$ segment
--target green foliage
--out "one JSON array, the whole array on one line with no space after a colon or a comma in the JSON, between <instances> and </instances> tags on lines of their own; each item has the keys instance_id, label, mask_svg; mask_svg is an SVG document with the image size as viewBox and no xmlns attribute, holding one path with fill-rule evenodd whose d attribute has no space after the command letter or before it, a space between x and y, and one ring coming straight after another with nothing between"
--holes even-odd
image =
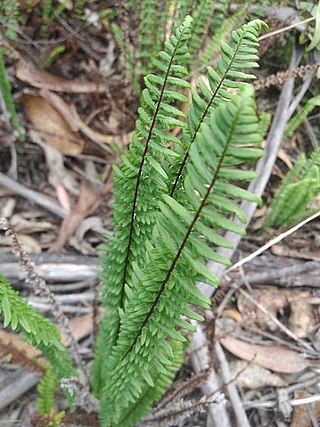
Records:
<instances>
[{"instance_id":1,"label":"green foliage","mask_svg":"<svg viewBox=\"0 0 320 427\"><path fill-rule=\"evenodd\" d=\"M11 39L15 39L17 34L17 29L19 21L20 14L19 9L19 3L15 0L2 0L0 6L0 24L6 28L5 32L5 36Z\"/></svg>"},{"instance_id":2,"label":"green foliage","mask_svg":"<svg viewBox=\"0 0 320 427\"><path fill-rule=\"evenodd\" d=\"M114 176L116 200L114 204L114 215L113 222L116 236L109 240L109 246L106 250L107 254L103 262L104 302L108 315L103 322L102 329L103 340L98 342L98 348L102 347L95 358L93 384L95 392L99 395L103 382L103 375L107 375L108 356L118 337L120 316L125 305L126 295L130 290L125 288L129 279L134 272L132 260L143 259L146 242L151 236L155 220L154 212L161 193L167 191L170 177L162 166L163 161L178 154L166 147L166 143L179 144L179 140L168 132L176 125L185 126L181 119L185 115L178 109L170 104L179 101L185 103L188 99L177 90L186 88L190 85L182 78L187 76L187 71L183 65L189 58L186 44L190 36L191 19L189 16L176 33L165 45L165 50L160 52L153 62L159 71L157 75L149 74L145 79L146 87L142 94L142 107L138 109L139 117L136 123L136 132L133 138L128 157L122 156L121 170L116 167Z\"/></svg>"},{"instance_id":3,"label":"green foliage","mask_svg":"<svg viewBox=\"0 0 320 427\"><path fill-rule=\"evenodd\" d=\"M38 314L29 303L21 299L18 292L14 291L10 284L2 274L0 274L0 313L3 318L3 323L4 327L10 326L14 331L21 332L26 341L40 349L50 363L50 372L47 373L42 380L40 388L44 393L40 399L42 409L51 406L51 399L47 400L49 390L56 389L61 379L76 375L76 372L68 355L66 348L62 345L60 335L54 324L48 319ZM68 395L70 405L72 401Z\"/></svg>"},{"instance_id":4,"label":"green foliage","mask_svg":"<svg viewBox=\"0 0 320 427\"><path fill-rule=\"evenodd\" d=\"M126 423L123 417L141 396L147 386L154 387L153 377L160 379L165 376L174 356L172 344L177 341L185 342L185 336L178 330L195 331L188 319L202 320L200 316L189 308L189 303L209 308L211 302L196 288L196 281L200 280L214 286L218 285L218 279L204 266L204 260L209 259L229 265L229 261L217 253L213 246L231 247L229 243L220 235L222 230L231 230L242 235L244 230L228 219L228 213L234 210L242 220L243 216L234 201L244 199L257 201L255 197L239 186L235 182L250 180L256 176L252 171L233 168L249 160L257 159L263 154L258 148L254 148L261 140L252 89L248 87L238 96L233 96L228 103L222 103L210 115L210 119L202 127L190 151L190 160L187 166L184 179L185 197L180 203L168 195L163 195L156 217L156 223L152 237L149 241L145 267L141 269L137 264L133 265L134 272L128 279L131 295L121 316L121 324L118 341L113 349L102 397L101 414L103 426L118 425L120 419L124 426L133 424Z\"/></svg>"},{"instance_id":5,"label":"green foliage","mask_svg":"<svg viewBox=\"0 0 320 427\"><path fill-rule=\"evenodd\" d=\"M17 131L20 140L22 141L25 139L25 135L24 131L20 125L18 119L14 103L12 96L11 86L6 72L3 54L3 50L0 48L0 91L2 95L4 102L9 113L13 128Z\"/></svg>"},{"instance_id":6,"label":"green foliage","mask_svg":"<svg viewBox=\"0 0 320 427\"><path fill-rule=\"evenodd\" d=\"M199 89L199 94L194 88L192 91L192 103L188 115L188 128L184 136L186 146L190 147L195 139L202 124L209 115L210 111L216 107L221 101L225 102L232 97L231 92L239 89L245 85L240 80L250 80L255 78L255 76L244 72L245 68L258 68L258 59L257 50L259 45L257 37L260 30L265 24L260 20L255 20L245 24L237 30L232 32L230 44L222 42L221 47L221 57L218 59L216 71L212 67L208 67L208 76L209 88L200 77L198 81ZM177 174L169 195L173 195L178 185L183 170L189 155L189 148L188 148L181 162Z\"/></svg>"},{"instance_id":7,"label":"green foliage","mask_svg":"<svg viewBox=\"0 0 320 427\"><path fill-rule=\"evenodd\" d=\"M38 384L37 389L39 396L37 402L38 408L40 415L45 415L50 413L54 407L55 403L55 390L57 385L56 380L54 376L52 370L51 365L46 371L44 375Z\"/></svg>"},{"instance_id":8,"label":"green foliage","mask_svg":"<svg viewBox=\"0 0 320 427\"><path fill-rule=\"evenodd\" d=\"M197 55L207 34L213 11L213 0L200 0L197 6L194 11L193 15L193 20L192 37L189 48L190 53L192 60Z\"/></svg>"},{"instance_id":9,"label":"green foliage","mask_svg":"<svg viewBox=\"0 0 320 427\"><path fill-rule=\"evenodd\" d=\"M240 9L230 17L223 19L212 37L210 42L207 45L201 55L199 61L200 64L203 65L207 64L214 59L220 50L221 41L225 41L227 37L230 32L243 17L248 7L248 2L244 2L244 3Z\"/></svg>"},{"instance_id":10,"label":"green foliage","mask_svg":"<svg viewBox=\"0 0 320 427\"><path fill-rule=\"evenodd\" d=\"M66 48L64 45L61 45L57 46L51 50L45 59L43 63L44 68L50 68L53 63L57 58L60 55L64 52L65 52Z\"/></svg>"},{"instance_id":11,"label":"green foliage","mask_svg":"<svg viewBox=\"0 0 320 427\"><path fill-rule=\"evenodd\" d=\"M123 156L120 169L115 168L114 234L103 254L103 303L107 313L101 323L93 370L93 386L95 394L101 399L101 412L102 426L120 425L130 426L149 410L152 402L159 398L170 382L179 360L177 348L186 342L185 332L194 330L189 320L201 321L202 317L189 308L190 304L210 308L210 301L197 289L196 282L200 280L216 286L219 280L204 266L207 259L228 265L229 261L217 253L217 247L230 247L230 243L224 239L222 234L229 230L243 235L243 229L232 222L228 216L235 215L242 221L247 221L236 201L245 199L257 202L255 197L237 184L255 178L255 172L240 168L243 163L254 161L263 154L257 147L262 139L262 129L266 128L266 116L261 122L257 116L252 87L248 84L240 81L254 79L253 75L245 73L243 69L257 67L258 31L265 25L260 19L247 24L232 33L230 45L222 42L222 53L217 65L217 71L208 68L209 88L200 78L198 94L193 88L191 105L185 123L183 114L174 104L188 100L180 90L188 90L189 84L182 78L188 74L183 64L189 61L187 43L190 38L191 20L189 16L165 45L164 49L153 62L160 72L145 77L146 88L142 94L142 105L128 157ZM183 129L183 138L173 137L170 131L175 125Z\"/></svg>"},{"instance_id":12,"label":"green foliage","mask_svg":"<svg viewBox=\"0 0 320 427\"><path fill-rule=\"evenodd\" d=\"M315 96L308 100L305 104L295 115L290 121L287 125L285 132L286 137L291 137L294 133L296 129L300 126L303 121L312 111L315 107L320 106L320 96Z\"/></svg>"},{"instance_id":13,"label":"green foliage","mask_svg":"<svg viewBox=\"0 0 320 427\"><path fill-rule=\"evenodd\" d=\"M270 210L264 222L264 227L267 228L277 226L288 226L296 224L305 217L312 214L313 210L309 206L320 193L320 150L319 148L314 151L309 159L302 154L291 170L282 181L276 194L271 203Z\"/></svg>"},{"instance_id":14,"label":"green foliage","mask_svg":"<svg viewBox=\"0 0 320 427\"><path fill-rule=\"evenodd\" d=\"M3 317L4 328L10 326L13 330L24 331L28 336L33 337L37 345L41 343L45 345L51 344L59 348L63 348L60 341L60 336L58 331L54 325L47 319L38 314L27 302L21 299L18 292L14 291L9 283L4 276L0 274L0 313Z\"/></svg>"}]
</instances>

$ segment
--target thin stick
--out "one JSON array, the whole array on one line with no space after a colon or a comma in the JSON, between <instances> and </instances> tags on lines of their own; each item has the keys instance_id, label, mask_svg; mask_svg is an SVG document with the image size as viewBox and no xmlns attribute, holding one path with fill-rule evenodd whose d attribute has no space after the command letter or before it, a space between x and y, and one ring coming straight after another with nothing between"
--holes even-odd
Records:
<instances>
[{"instance_id":1,"label":"thin stick","mask_svg":"<svg viewBox=\"0 0 320 427\"><path fill-rule=\"evenodd\" d=\"M302 221L298 224L287 231L281 234L275 238L271 240L256 251L236 263L224 272L224 274L226 274L231 271L243 265L251 260L255 258L259 255L264 252L268 249L275 244L279 242L299 229L309 222L315 219L320 216L320 210L313 215Z\"/></svg>"},{"instance_id":2,"label":"thin stick","mask_svg":"<svg viewBox=\"0 0 320 427\"><path fill-rule=\"evenodd\" d=\"M260 41L273 36L281 33L296 27L301 25L312 21L316 19L316 17L312 17L303 21L297 22L293 24L287 26L274 31L263 35L258 38L259 42Z\"/></svg>"}]
</instances>

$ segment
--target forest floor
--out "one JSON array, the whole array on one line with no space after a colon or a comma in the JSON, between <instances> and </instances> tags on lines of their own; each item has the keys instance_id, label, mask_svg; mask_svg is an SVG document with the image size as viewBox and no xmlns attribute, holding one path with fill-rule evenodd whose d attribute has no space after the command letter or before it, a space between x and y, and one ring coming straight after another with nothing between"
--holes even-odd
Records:
<instances>
[{"instance_id":1,"label":"forest floor","mask_svg":"<svg viewBox=\"0 0 320 427\"><path fill-rule=\"evenodd\" d=\"M6 60L6 68L12 87L20 126L25 130L25 141L19 141L2 101L0 109L0 216L8 218L23 248L27 252L68 316L85 365L91 366L97 328L99 268L99 245L107 243L103 235L112 233L112 167L129 145L137 116L138 101L125 76L122 59L117 50L108 21L95 20L95 3L88 21L81 25L67 11L60 16L49 31L47 39L40 38L36 13L29 14L16 40L2 39L3 46L12 53ZM245 426L314 427L320 423L320 343L319 320L320 259L319 220L314 220L241 267L222 277L221 292L213 297L215 316L208 316L205 327L211 350L210 363L217 375L226 398L225 410L229 421L220 426L207 413L208 405L203 405L202 411L188 411L179 425L217 427ZM233 261L244 258L281 233L283 229L262 230L262 223L271 199L280 181L301 152L309 153L319 140L319 128L314 120L310 120L291 140L284 140L273 167L272 174L263 194L264 206L255 212L246 237L242 239L233 257ZM43 426L37 417L36 390L39 374L11 364L9 358L3 357L0 369L0 426ZM0 235L0 271L43 315L50 312L49 302L35 294L25 277L13 249L12 238L4 232ZM270 112L275 120L276 109L282 88L278 86L256 92L260 110ZM264 76L287 69L289 60L278 65L278 58L267 54L263 59L260 74ZM190 360L190 351L186 354L184 367L176 377L176 387L193 377L193 370ZM187 401L198 402L202 397L200 377L185 397ZM58 45L65 45L65 50L49 66L47 60L52 49ZM77 425L84 420L84 415L79 413L79 419L65 419L65 425ZM98 10L110 7L111 1L100 1ZM86 425L99 425L94 417L87 416ZM295 91L299 90L302 81L297 81Z\"/></svg>"}]
</instances>

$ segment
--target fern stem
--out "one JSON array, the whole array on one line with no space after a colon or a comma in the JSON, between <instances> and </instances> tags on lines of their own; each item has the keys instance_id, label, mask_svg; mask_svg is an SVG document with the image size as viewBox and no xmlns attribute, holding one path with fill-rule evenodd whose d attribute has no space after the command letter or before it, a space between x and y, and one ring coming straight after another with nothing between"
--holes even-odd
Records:
<instances>
[{"instance_id":1,"label":"fern stem","mask_svg":"<svg viewBox=\"0 0 320 427\"><path fill-rule=\"evenodd\" d=\"M138 339L142 332L143 327L147 324L159 301L171 276L188 241L190 235L195 225L198 220L210 194L215 184L222 166L224 157L231 141L231 137L234 129L234 123L233 126L229 129L231 129L229 137L221 155L218 165L211 182L203 199L195 214L193 219L184 237L175 257L174 258L169 268L158 292L150 309L142 323L140 328L137 333L131 345L122 358L122 360L132 351ZM237 119L239 113L236 116Z\"/></svg>"}]
</instances>

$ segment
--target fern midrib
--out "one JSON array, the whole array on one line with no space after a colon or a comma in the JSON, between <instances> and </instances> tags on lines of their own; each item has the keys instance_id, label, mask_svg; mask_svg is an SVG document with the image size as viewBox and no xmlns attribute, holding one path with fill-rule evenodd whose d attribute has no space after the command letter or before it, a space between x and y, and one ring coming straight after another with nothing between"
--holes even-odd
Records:
<instances>
[{"instance_id":1,"label":"fern midrib","mask_svg":"<svg viewBox=\"0 0 320 427\"><path fill-rule=\"evenodd\" d=\"M229 71L237 54L238 50L243 39L245 34L244 32L241 38L240 38L234 54L224 74L221 79L210 100L202 115L195 131L193 135L189 146L183 159L169 195L173 198L173 193L174 193L180 178L183 170L189 157L190 149L204 120L208 112L222 85L227 76L227 74Z\"/></svg>"},{"instance_id":2,"label":"fern midrib","mask_svg":"<svg viewBox=\"0 0 320 427\"><path fill-rule=\"evenodd\" d=\"M158 113L159 113L160 108L164 94L165 89L173 61L180 43L181 39L184 34L182 30L180 36L175 46L175 48L171 56L162 87L159 99L154 115L149 131L144 150L140 164L138 172L137 181L135 190L133 203L131 216L129 236L128 243L124 265L124 270L122 282L121 287L121 291L120 308L124 308L125 286L127 277L127 273L129 261L131 247L133 238L134 222L136 211L136 207L138 196L142 173L146 155L148 151L149 143L151 139L153 130L155 126ZM119 326L118 328L117 337L119 330Z\"/></svg>"},{"instance_id":3,"label":"fern midrib","mask_svg":"<svg viewBox=\"0 0 320 427\"><path fill-rule=\"evenodd\" d=\"M194 226L200 216L201 212L204 207L209 196L215 184L222 166L225 155L230 143L234 128L238 115L238 113L234 116L234 121L229 133L229 137L226 143L217 167L217 168L210 185L189 227L185 235L176 255L171 264L166 275L158 292L150 309L142 323L142 324L129 348L121 359L122 360L132 351L138 339L142 332L143 327L147 324L155 309L165 289L165 287L169 280L181 255L183 250L187 243Z\"/></svg>"}]
</instances>

